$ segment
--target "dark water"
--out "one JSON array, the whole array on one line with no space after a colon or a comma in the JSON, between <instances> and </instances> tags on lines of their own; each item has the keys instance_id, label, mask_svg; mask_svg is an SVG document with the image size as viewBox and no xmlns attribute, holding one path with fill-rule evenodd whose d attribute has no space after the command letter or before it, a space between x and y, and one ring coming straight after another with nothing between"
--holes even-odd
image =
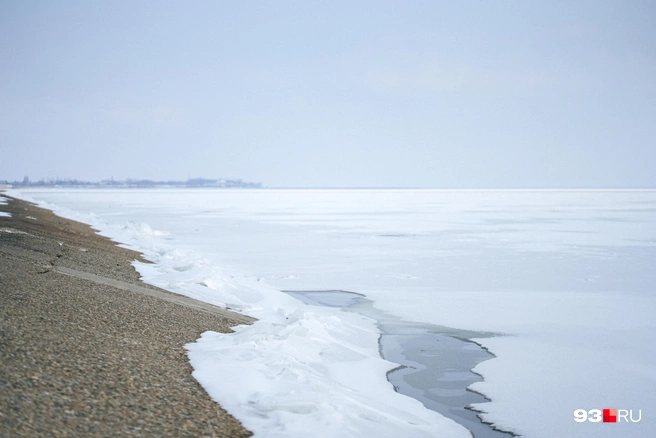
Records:
<instances>
[{"instance_id":1,"label":"dark water","mask_svg":"<svg viewBox=\"0 0 656 438\"><path fill-rule=\"evenodd\" d=\"M489 337L493 334L458 330L427 324L407 322L375 309L372 301L357 293L337 290L324 291L284 291L288 294L308 304L340 308L346 311L355 312L375 319L382 333L379 342L382 357L401 366L389 372L387 378L398 392L421 401L426 407L452 419L470 430L474 438L511 438L512 434L496 430L491 426L482 422L475 411L467 408L470 404L487 402L486 397L466 389L473 383L482 380L479 375L471 371L477 364L494 356L470 339Z\"/></svg>"}]
</instances>

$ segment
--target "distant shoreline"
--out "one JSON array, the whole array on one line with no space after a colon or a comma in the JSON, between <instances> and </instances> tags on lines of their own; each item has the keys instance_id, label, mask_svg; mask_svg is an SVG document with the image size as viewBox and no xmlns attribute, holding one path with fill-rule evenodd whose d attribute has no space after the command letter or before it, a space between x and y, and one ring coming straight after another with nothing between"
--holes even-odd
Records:
<instances>
[{"instance_id":1,"label":"distant shoreline","mask_svg":"<svg viewBox=\"0 0 656 438\"><path fill-rule=\"evenodd\" d=\"M22 181L4 182L0 184L0 188L60 188L64 187L73 188L181 188L262 188L262 182L249 182L238 179L217 179L193 178L182 181L173 180L161 181L144 179L108 180L103 180L99 182L70 179L42 180L35 182L31 182L27 177Z\"/></svg>"}]
</instances>

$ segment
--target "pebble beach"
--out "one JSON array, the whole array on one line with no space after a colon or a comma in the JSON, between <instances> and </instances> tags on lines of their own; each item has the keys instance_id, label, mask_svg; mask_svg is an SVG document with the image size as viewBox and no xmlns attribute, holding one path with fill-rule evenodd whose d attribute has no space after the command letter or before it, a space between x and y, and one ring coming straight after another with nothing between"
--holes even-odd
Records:
<instances>
[{"instance_id":1,"label":"pebble beach","mask_svg":"<svg viewBox=\"0 0 656 438\"><path fill-rule=\"evenodd\" d=\"M96 234L88 225L64 219L24 201L6 198L7 203L1 206L0 234L0 436L12 437L33 436L107 436L246 437L252 434L210 398L193 377L184 345L194 341L205 331L230 332L233 326L249 322L245 317L163 291L143 283L130 263L142 256Z\"/></svg>"}]
</instances>

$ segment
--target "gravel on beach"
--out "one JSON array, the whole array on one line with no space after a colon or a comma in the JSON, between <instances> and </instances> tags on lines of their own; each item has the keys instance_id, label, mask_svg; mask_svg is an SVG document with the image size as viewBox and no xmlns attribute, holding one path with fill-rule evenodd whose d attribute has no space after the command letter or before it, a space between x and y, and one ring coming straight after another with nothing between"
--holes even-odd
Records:
<instances>
[{"instance_id":1,"label":"gravel on beach","mask_svg":"<svg viewBox=\"0 0 656 438\"><path fill-rule=\"evenodd\" d=\"M237 316L233 319L173 302L57 272L55 267L64 267L148 288L156 289L141 282L130 262L141 257L138 253L119 247L109 239L99 236L87 225L64 219L24 201L8 198L8 205L0 205L0 211L9 212L12 217L0 216L0 437L43 436L101 436L248 437L250 432L212 400L192 376L184 345L194 341L205 331L230 332L230 327L244 322Z\"/></svg>"}]
</instances>

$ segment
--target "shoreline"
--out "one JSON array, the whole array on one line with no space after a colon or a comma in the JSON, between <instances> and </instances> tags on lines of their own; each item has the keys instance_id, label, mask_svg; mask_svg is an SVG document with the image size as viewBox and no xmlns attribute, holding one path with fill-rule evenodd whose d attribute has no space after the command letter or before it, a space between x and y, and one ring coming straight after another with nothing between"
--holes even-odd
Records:
<instances>
[{"instance_id":1,"label":"shoreline","mask_svg":"<svg viewBox=\"0 0 656 438\"><path fill-rule=\"evenodd\" d=\"M139 253L120 247L108 238L100 236L88 225L59 217L50 211L3 194L0 210L12 214L0 216L0 291L2 295L0 351L3 361L0 376L3 388L0 392L0 435L17 436L84 436L133 435L246 437L252 434L216 403L194 379L184 345L195 341L206 331L229 333L232 326L249 322L249 318L144 284L131 264L134 259L144 261Z\"/></svg>"},{"instance_id":2,"label":"shoreline","mask_svg":"<svg viewBox=\"0 0 656 438\"><path fill-rule=\"evenodd\" d=\"M243 337L249 338L248 332L252 327L240 327L233 337L219 337L228 344L240 344L232 351L231 345L223 346L214 344L209 347L207 341L215 338L216 334L202 332L204 336L194 341L187 341L185 347L187 355L191 360L187 363L193 367L193 376L210 396L229 410L255 433L267 432L273 429L291 436L305 436L306 431L314 427L314 416L307 415L308 421L292 422L291 427L288 421L279 421L275 424L263 424L262 417L265 423L271 423L266 415L259 415L254 419L248 412L244 415L244 405L249 410L253 409L250 403L261 406L262 411L267 412L270 408L271 403L269 399L260 396L261 386L252 384L263 376L270 381L277 381L278 365L272 367L268 366L264 372L257 371L261 368L257 363L254 370L232 381L228 380L226 386L221 383L221 374L233 377L231 368L235 366L234 355L238 356L243 344ZM411 397L404 396L397 398L397 393L384 375L374 373L374 377L369 377L367 372L364 376L365 383L359 386L367 389L366 394L370 394L369 389L375 384L374 394L382 389L387 398L393 398L395 402L376 400L367 395L359 396L354 400L353 393L363 392L360 387L354 391L347 385L351 382L342 382L339 377L329 385L346 401L346 407L332 402L322 406L323 399L318 399L310 404L308 409L312 410L316 406L321 406L325 412L320 412L326 418L335 415L343 415L349 420L342 420L322 431L321 436L331 437L343 433L343 421L351 421L360 432L389 434L389 427L399 428L399 436L407 432L414 436L431 436L436 427L451 436L462 436L464 430L458 424L436 412L425 408L421 403ZM97 230L122 248L133 248L141 262L151 263L153 259L159 265L159 258L147 250L142 258L138 251L141 246L128 246L121 233L107 233L100 223ZM380 346L376 340L376 355L369 357L365 355L360 358L374 363L367 368L374 369L386 365L386 361L380 356ZM307 374L310 381L314 382L311 386L325 387L325 372L311 371ZM206 349L213 357L212 366L199 366L193 355L203 354ZM275 395L282 394L281 408L276 411L275 416L279 416L278 411L287 412L288 389ZM379 409L380 402L387 408L388 418L377 414L375 418L370 413ZM266 348L269 358L278 358L281 354L278 348L270 346ZM293 327L304 325L301 320L297 321L291 313L285 315L285 320L291 320L289 325ZM302 392L298 397L294 395L291 403L308 404ZM370 334L368 328L362 328L356 318L353 328L361 331L366 335ZM333 348L342 348L342 341L330 338ZM252 366L253 362L250 354L245 359L244 367ZM350 347L355 347L354 352L360 357L360 345L356 343ZM297 309L299 305L298 301L294 300L291 309ZM75 221L75 215L68 216L64 210L63 216ZM273 330L277 332L280 325L273 323ZM148 278L148 273L138 268L144 277ZM313 390L309 398L318 398ZM381 382L380 376L385 381L384 386L378 386ZM286 295L276 291L282 297L273 299L278 300ZM45 204L46 211L51 205ZM361 436L359 432L351 436ZM26 202L34 201L27 197ZM260 313L250 314L259 317ZM318 363L324 360L319 356ZM239 436L234 433L226 436ZM139 283L146 287L150 284ZM303 382L302 387L309 386ZM327 349L329 354L335 353ZM301 392L308 388L300 388ZM259 325L255 330L262 329ZM335 394L330 393L331 399ZM81 224L86 227L93 226ZM295 394L296 390L290 392Z\"/></svg>"}]
</instances>

